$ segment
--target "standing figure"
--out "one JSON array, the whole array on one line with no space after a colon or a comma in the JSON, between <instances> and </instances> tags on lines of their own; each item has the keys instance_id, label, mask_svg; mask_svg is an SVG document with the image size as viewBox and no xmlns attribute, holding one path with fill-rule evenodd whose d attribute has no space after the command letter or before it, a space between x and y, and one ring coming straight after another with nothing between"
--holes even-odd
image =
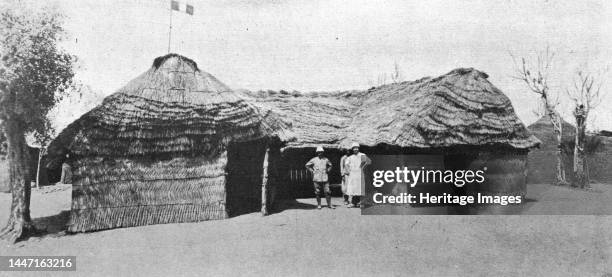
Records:
<instances>
[{"instance_id":1,"label":"standing figure","mask_svg":"<svg viewBox=\"0 0 612 277\"><path fill-rule=\"evenodd\" d=\"M349 175L348 169L347 171L346 163L347 159L351 153L351 149L347 148L343 149L344 153L340 160L340 170L342 178L341 188L345 205L349 205L349 197L347 193L348 173Z\"/></svg>"},{"instance_id":2,"label":"standing figure","mask_svg":"<svg viewBox=\"0 0 612 277\"><path fill-rule=\"evenodd\" d=\"M346 169L348 172L348 176L347 193L349 196L350 202L349 207L361 206L361 197L364 192L365 182L365 178L363 168L368 165L371 164L371 160L363 153L359 152L359 144L354 142L351 146L352 153L353 154L346 159Z\"/></svg>"},{"instance_id":3,"label":"standing figure","mask_svg":"<svg viewBox=\"0 0 612 277\"><path fill-rule=\"evenodd\" d=\"M61 175L60 179L60 183L65 184L72 184L72 172L70 164L69 166L69 161L70 157L69 154L66 154L66 159L62 165Z\"/></svg>"},{"instance_id":4,"label":"standing figure","mask_svg":"<svg viewBox=\"0 0 612 277\"><path fill-rule=\"evenodd\" d=\"M328 173L331 169L332 165L330 161L325 157L323 155L324 151L322 147L317 147L316 152L317 156L313 158L306 163L306 167L313 175L313 182L317 203L317 208L321 210L321 196L322 192L324 193L327 203L328 208L333 209L335 208L331 205L331 192L329 186Z\"/></svg>"}]
</instances>

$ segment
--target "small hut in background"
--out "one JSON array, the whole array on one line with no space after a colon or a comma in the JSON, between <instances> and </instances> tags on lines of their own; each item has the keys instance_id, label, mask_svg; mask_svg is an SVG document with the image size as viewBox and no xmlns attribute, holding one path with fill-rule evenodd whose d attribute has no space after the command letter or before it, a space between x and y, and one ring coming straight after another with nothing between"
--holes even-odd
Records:
<instances>
[{"instance_id":1,"label":"small hut in background","mask_svg":"<svg viewBox=\"0 0 612 277\"><path fill-rule=\"evenodd\" d=\"M545 115L527 127L542 142L539 148L532 151L529 156L529 169L527 179L528 183L537 184L550 184L554 183L556 176L557 143L550 120ZM587 135L587 158L590 180L595 181L609 183L612 181L612 174L610 158L612 157L612 138L599 134L591 133ZM575 126L563 119L562 149L564 153L566 174L566 178L571 181L573 180L573 157L575 141Z\"/></svg>"},{"instance_id":2,"label":"small hut in background","mask_svg":"<svg viewBox=\"0 0 612 277\"><path fill-rule=\"evenodd\" d=\"M260 109L272 111L292 125L297 138L283 149L283 172L288 196L296 196L310 186L309 176L304 169L304 164L314 153L314 147L321 145L327 148L327 155L331 156L334 167L338 168L340 149L355 141L363 145L363 151L374 160L385 162L389 155L400 155L399 159L417 168L423 167L441 169L480 169L487 167L486 182L480 185L472 184L466 188L491 194L503 194L526 195L527 152L539 144L538 139L531 134L516 115L508 97L487 80L488 74L469 68L459 68L439 77L385 85L368 90L330 93L296 93L261 91L257 92L242 92L249 101L253 101ZM339 172L332 172L331 182L340 182Z\"/></svg>"},{"instance_id":3,"label":"small hut in background","mask_svg":"<svg viewBox=\"0 0 612 277\"><path fill-rule=\"evenodd\" d=\"M538 149L534 149L529 156L529 169L527 179L527 183L538 184L551 184L555 182L556 178L557 150L558 149L557 140L554 134L552 124L546 115L541 118L527 127L542 143ZM575 127L568 122L562 119L562 144L565 146L572 144L575 137ZM573 168L572 158L573 154L573 149L568 149L565 147L562 152L566 155L564 163L566 171L566 177L568 181L573 180L572 168Z\"/></svg>"},{"instance_id":4,"label":"small hut in background","mask_svg":"<svg viewBox=\"0 0 612 277\"><path fill-rule=\"evenodd\" d=\"M62 131L49 147L50 168L59 168L67 154L73 171L72 206L68 228L72 232L78 232L153 224L199 221L224 218L246 211L261 210L265 213L273 191L269 185L275 181L274 169L279 156L280 142L289 138L281 123L269 114L262 114L210 74L200 70L194 61L175 53L154 59L152 67L115 93L105 98L102 104L85 114Z\"/></svg>"}]
</instances>

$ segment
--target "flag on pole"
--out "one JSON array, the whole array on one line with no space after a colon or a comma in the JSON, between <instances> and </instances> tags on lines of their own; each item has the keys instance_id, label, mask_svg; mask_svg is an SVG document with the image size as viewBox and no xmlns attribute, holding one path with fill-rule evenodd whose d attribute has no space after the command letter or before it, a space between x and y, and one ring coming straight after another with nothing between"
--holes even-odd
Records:
<instances>
[{"instance_id":1,"label":"flag on pole","mask_svg":"<svg viewBox=\"0 0 612 277\"><path fill-rule=\"evenodd\" d=\"M186 14L193 15L194 13L194 9L193 5L186 3L184 3L177 1L172 0L171 3L171 10L173 10L188 13Z\"/></svg>"},{"instance_id":2,"label":"flag on pole","mask_svg":"<svg viewBox=\"0 0 612 277\"><path fill-rule=\"evenodd\" d=\"M193 15L194 9L192 5L186 4L186 13L192 15Z\"/></svg>"}]
</instances>

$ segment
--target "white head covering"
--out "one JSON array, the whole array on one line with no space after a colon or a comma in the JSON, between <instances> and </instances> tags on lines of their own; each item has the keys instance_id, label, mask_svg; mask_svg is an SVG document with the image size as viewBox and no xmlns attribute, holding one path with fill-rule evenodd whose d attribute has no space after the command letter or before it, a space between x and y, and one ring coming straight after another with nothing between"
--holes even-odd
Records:
<instances>
[{"instance_id":1,"label":"white head covering","mask_svg":"<svg viewBox=\"0 0 612 277\"><path fill-rule=\"evenodd\" d=\"M353 142L351 145L351 149L356 147L359 148L360 146L357 142Z\"/></svg>"},{"instance_id":2,"label":"white head covering","mask_svg":"<svg viewBox=\"0 0 612 277\"><path fill-rule=\"evenodd\" d=\"M324 152L324 151L323 147L320 146L316 148L316 152L318 153L319 152Z\"/></svg>"}]
</instances>

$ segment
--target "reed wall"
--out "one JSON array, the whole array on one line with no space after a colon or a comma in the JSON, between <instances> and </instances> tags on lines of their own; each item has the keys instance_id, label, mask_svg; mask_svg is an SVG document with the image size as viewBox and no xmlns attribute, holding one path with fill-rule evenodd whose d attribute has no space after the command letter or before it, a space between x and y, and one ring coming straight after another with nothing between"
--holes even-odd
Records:
<instances>
[{"instance_id":1,"label":"reed wall","mask_svg":"<svg viewBox=\"0 0 612 277\"><path fill-rule=\"evenodd\" d=\"M225 195L227 152L223 151L213 157L176 158L151 162L147 160L125 159L110 160L98 159L81 159L75 163L71 213L68 230L72 232L80 232L115 228L167 223L188 222L225 218L228 216L225 204Z\"/></svg>"}]
</instances>

